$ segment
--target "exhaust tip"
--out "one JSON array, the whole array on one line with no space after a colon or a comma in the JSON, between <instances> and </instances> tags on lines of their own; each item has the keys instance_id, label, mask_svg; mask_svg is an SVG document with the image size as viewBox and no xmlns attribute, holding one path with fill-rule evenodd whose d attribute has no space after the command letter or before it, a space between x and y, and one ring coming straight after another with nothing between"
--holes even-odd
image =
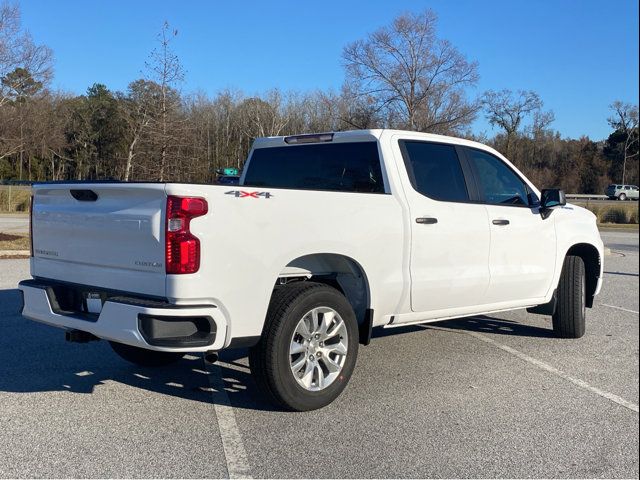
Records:
<instances>
[{"instance_id":1,"label":"exhaust tip","mask_svg":"<svg viewBox=\"0 0 640 480\"><path fill-rule=\"evenodd\" d=\"M218 353L213 351L207 351L209 352L205 352L204 356L205 362L209 364L213 364L217 362L219 358Z\"/></svg>"}]
</instances>

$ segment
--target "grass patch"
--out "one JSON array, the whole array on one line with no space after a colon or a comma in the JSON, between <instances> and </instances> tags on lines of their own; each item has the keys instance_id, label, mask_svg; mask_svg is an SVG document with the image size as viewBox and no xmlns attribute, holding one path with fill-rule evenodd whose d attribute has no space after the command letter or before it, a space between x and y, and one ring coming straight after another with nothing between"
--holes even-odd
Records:
<instances>
[{"instance_id":1,"label":"grass patch","mask_svg":"<svg viewBox=\"0 0 640 480\"><path fill-rule=\"evenodd\" d=\"M26 213L29 211L31 190L27 187L16 187L0 186L0 213L12 213L21 212Z\"/></svg>"},{"instance_id":2,"label":"grass patch","mask_svg":"<svg viewBox=\"0 0 640 480\"><path fill-rule=\"evenodd\" d=\"M597 217L599 224L638 224L638 212L639 206L638 202L632 201L634 202L619 202L619 204L613 205L591 204L579 204L583 207L594 213Z\"/></svg>"},{"instance_id":3,"label":"grass patch","mask_svg":"<svg viewBox=\"0 0 640 480\"><path fill-rule=\"evenodd\" d=\"M5 250L30 250L30 243L28 235L21 235L2 233L0 231L0 251Z\"/></svg>"}]
</instances>

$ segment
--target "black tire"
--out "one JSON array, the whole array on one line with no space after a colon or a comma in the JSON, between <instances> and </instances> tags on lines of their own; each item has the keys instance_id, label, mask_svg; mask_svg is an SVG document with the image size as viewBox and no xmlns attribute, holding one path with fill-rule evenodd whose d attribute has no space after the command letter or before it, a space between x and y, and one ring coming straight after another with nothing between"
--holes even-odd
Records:
<instances>
[{"instance_id":1,"label":"black tire","mask_svg":"<svg viewBox=\"0 0 640 480\"><path fill-rule=\"evenodd\" d=\"M115 353L125 360L136 365L146 367L160 367L172 364L180 360L184 355L184 353L166 352L160 352L132 346L110 341L110 344Z\"/></svg>"},{"instance_id":2,"label":"black tire","mask_svg":"<svg viewBox=\"0 0 640 480\"><path fill-rule=\"evenodd\" d=\"M324 284L309 282L298 282L285 286L279 286L274 289L268 310L260 343L249 350L249 361L252 374L260 390L270 402L286 410L299 411L307 411L324 407L337 398L346 386L355 367L358 349L358 325L353 309L347 300L338 290ZM336 311L344 321L348 338L347 353L340 375L325 389L318 391L309 391L298 384L291 369L289 348L294 331L300 320L311 310L318 307L328 307Z\"/></svg>"},{"instance_id":3,"label":"black tire","mask_svg":"<svg viewBox=\"0 0 640 480\"><path fill-rule=\"evenodd\" d=\"M626 194L622 193L618 196L618 200L623 201L625 201L627 198Z\"/></svg>"},{"instance_id":4,"label":"black tire","mask_svg":"<svg viewBox=\"0 0 640 480\"><path fill-rule=\"evenodd\" d=\"M582 258L575 256L567 256L564 261L563 267L557 292L557 301L556 310L552 318L553 322L553 329L556 335L561 338L581 338L585 333L586 299L586 291L585 268Z\"/></svg>"}]
</instances>

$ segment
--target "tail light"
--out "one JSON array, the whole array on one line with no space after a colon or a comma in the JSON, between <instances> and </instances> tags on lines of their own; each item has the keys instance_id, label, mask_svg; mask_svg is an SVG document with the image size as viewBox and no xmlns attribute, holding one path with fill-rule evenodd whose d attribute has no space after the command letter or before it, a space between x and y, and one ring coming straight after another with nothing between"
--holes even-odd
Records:
<instances>
[{"instance_id":1,"label":"tail light","mask_svg":"<svg viewBox=\"0 0 640 480\"><path fill-rule=\"evenodd\" d=\"M190 221L194 218L207 214L208 205L205 199L196 197L186 197L168 196L166 214L166 247L165 251L166 269L166 274L188 274L198 272L200 265L200 240L190 232Z\"/></svg>"},{"instance_id":2,"label":"tail light","mask_svg":"<svg viewBox=\"0 0 640 480\"><path fill-rule=\"evenodd\" d=\"M29 228L30 250L30 256L32 257L34 256L33 239L33 212L34 198L33 193L30 197L29 218Z\"/></svg>"}]
</instances>

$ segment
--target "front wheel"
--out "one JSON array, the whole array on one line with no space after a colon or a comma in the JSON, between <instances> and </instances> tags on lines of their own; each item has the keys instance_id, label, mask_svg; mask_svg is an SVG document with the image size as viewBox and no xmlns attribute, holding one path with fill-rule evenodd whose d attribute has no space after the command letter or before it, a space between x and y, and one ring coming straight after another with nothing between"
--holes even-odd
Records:
<instances>
[{"instance_id":1,"label":"front wheel","mask_svg":"<svg viewBox=\"0 0 640 480\"><path fill-rule=\"evenodd\" d=\"M326 406L338 397L348 382L355 366L358 348L358 325L351 305L339 291L327 285L310 282L298 282L290 285L276 287L271 298L261 341L249 351L250 368L259 387L272 403L289 410L300 411L314 410Z\"/></svg>"},{"instance_id":2,"label":"front wheel","mask_svg":"<svg viewBox=\"0 0 640 480\"><path fill-rule=\"evenodd\" d=\"M557 301L556 310L552 318L553 322L553 329L557 336L564 338L579 338L583 336L585 332L586 304L586 292L585 267L582 258L570 255L565 258L557 293Z\"/></svg>"},{"instance_id":3,"label":"front wheel","mask_svg":"<svg viewBox=\"0 0 640 480\"><path fill-rule=\"evenodd\" d=\"M136 365L146 367L156 367L167 366L180 360L184 355L184 353L166 352L155 351L137 347L130 346L125 344L109 341L110 344L115 353L125 360Z\"/></svg>"},{"instance_id":4,"label":"front wheel","mask_svg":"<svg viewBox=\"0 0 640 480\"><path fill-rule=\"evenodd\" d=\"M621 201L625 201L627 198L626 194L623 193L619 195L618 199Z\"/></svg>"}]
</instances>

